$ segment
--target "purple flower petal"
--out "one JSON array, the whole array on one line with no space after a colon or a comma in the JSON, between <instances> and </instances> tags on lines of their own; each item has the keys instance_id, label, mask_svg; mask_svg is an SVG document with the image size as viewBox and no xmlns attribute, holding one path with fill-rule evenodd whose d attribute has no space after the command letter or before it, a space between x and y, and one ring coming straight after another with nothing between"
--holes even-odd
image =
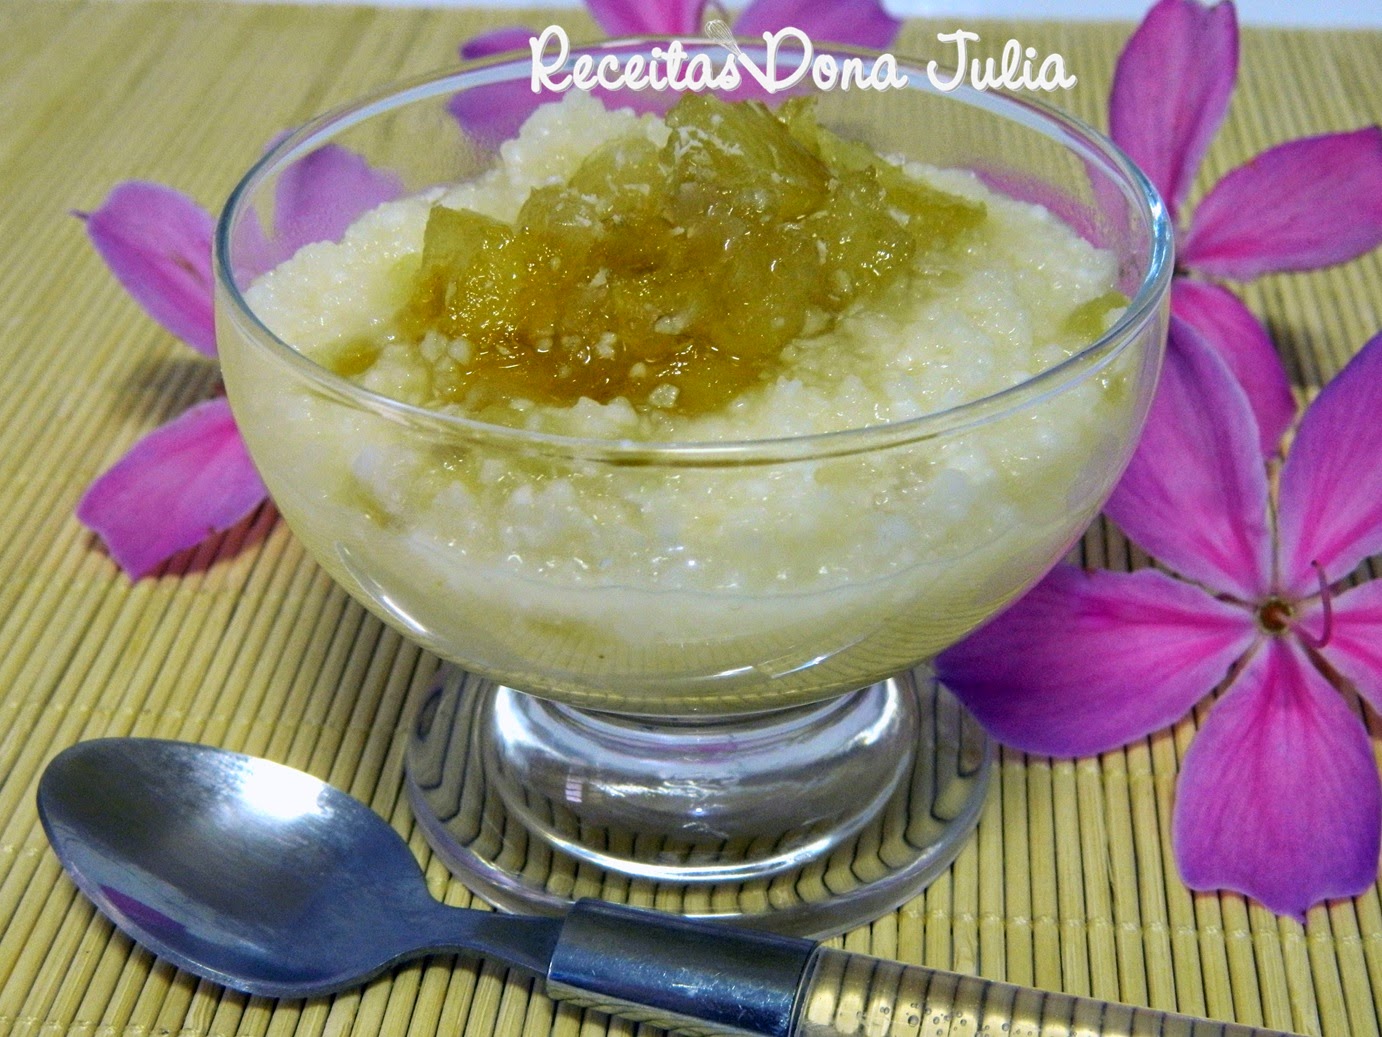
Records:
<instances>
[{"instance_id":1,"label":"purple flower petal","mask_svg":"<svg viewBox=\"0 0 1382 1037\"><path fill-rule=\"evenodd\" d=\"M530 53L531 39L539 34L526 27L520 26L508 26L477 35L462 43L459 53L463 62L513 51L524 51Z\"/></svg>"},{"instance_id":2,"label":"purple flower petal","mask_svg":"<svg viewBox=\"0 0 1382 1037\"><path fill-rule=\"evenodd\" d=\"M1195 890L1226 889L1248 894L1276 912L1301 919L1309 906L1329 898L1356 895L1371 885L1377 877L1382 786L1364 727L1338 694L1290 641L1272 637L1247 665L1226 696L1213 707L1185 757L1173 818L1173 842L1182 879Z\"/></svg>"},{"instance_id":3,"label":"purple flower petal","mask_svg":"<svg viewBox=\"0 0 1382 1037\"><path fill-rule=\"evenodd\" d=\"M1382 336L1380 332L1327 384L1306 411L1282 469L1279 489L1278 528L1280 543L1280 581L1286 593L1303 596L1319 584L1311 562L1320 563L1330 583L1339 580L1370 555L1382 552L1382 421L1378 421L1378 404L1382 397Z\"/></svg>"},{"instance_id":4,"label":"purple flower petal","mask_svg":"<svg viewBox=\"0 0 1382 1037\"><path fill-rule=\"evenodd\" d=\"M1134 573L1086 572L1064 564L992 621L937 657L936 672L987 730L1001 741L1026 751L1059 756L1084 755L1108 750L1175 722L1224 678L1232 662L1246 651L1258 635L1249 610L1218 601L1198 588L1151 569Z\"/></svg>"},{"instance_id":5,"label":"purple flower petal","mask_svg":"<svg viewBox=\"0 0 1382 1037\"><path fill-rule=\"evenodd\" d=\"M1233 3L1220 3L1208 8L1196 0L1161 0L1149 12L1125 46L1116 66L1110 100L1110 135L1146 173L1165 201L1173 218L1189 192L1202 157L1226 113L1236 74L1238 55L1238 31Z\"/></svg>"},{"instance_id":6,"label":"purple flower petal","mask_svg":"<svg viewBox=\"0 0 1382 1037\"><path fill-rule=\"evenodd\" d=\"M560 99L560 93L543 88L536 94L527 79L473 87L459 92L448 102L448 109L466 134L484 144L493 147L513 137L525 121L540 105ZM506 27L468 40L460 46L460 58L466 61L518 48L528 48L533 32L522 27Z\"/></svg>"},{"instance_id":7,"label":"purple flower petal","mask_svg":"<svg viewBox=\"0 0 1382 1037\"><path fill-rule=\"evenodd\" d=\"M611 37L656 35L687 36L700 34L706 0L587 0L586 6L604 31Z\"/></svg>"},{"instance_id":8,"label":"purple flower petal","mask_svg":"<svg viewBox=\"0 0 1382 1037\"><path fill-rule=\"evenodd\" d=\"M213 217L185 195L161 184L141 181L125 181L114 188L100 208L84 217L90 240L119 282L160 325L196 350L213 358L216 354L213 308L213 281L211 260Z\"/></svg>"},{"instance_id":9,"label":"purple flower petal","mask_svg":"<svg viewBox=\"0 0 1382 1037\"><path fill-rule=\"evenodd\" d=\"M133 579L141 578L169 556L237 523L266 498L267 492L252 463L232 417L227 401L221 397L201 403L144 437L126 455L92 484L77 507L77 517L104 540L114 558Z\"/></svg>"},{"instance_id":10,"label":"purple flower petal","mask_svg":"<svg viewBox=\"0 0 1382 1037\"><path fill-rule=\"evenodd\" d=\"M375 170L362 156L336 145L326 145L289 165L276 184L273 237L266 237L258 219L243 219L235 229L236 279L243 284L285 261L305 245L316 241L338 241L361 214L402 194L402 183L394 173Z\"/></svg>"},{"instance_id":11,"label":"purple flower petal","mask_svg":"<svg viewBox=\"0 0 1382 1037\"><path fill-rule=\"evenodd\" d=\"M1224 361L1194 328L1172 315L1165 363L1145 428L1131 463L1104 510L1135 542L1171 568L1218 591L1256 600L1268 590L1271 570L1267 502L1268 489L1256 422L1246 394Z\"/></svg>"},{"instance_id":12,"label":"purple flower petal","mask_svg":"<svg viewBox=\"0 0 1382 1037\"><path fill-rule=\"evenodd\" d=\"M1282 361L1265 329L1241 301L1224 287L1179 276L1172 282L1172 312L1193 326L1219 353L1245 391L1257 421L1263 454L1269 456L1275 453L1296 412L1296 405Z\"/></svg>"},{"instance_id":13,"label":"purple flower petal","mask_svg":"<svg viewBox=\"0 0 1382 1037\"><path fill-rule=\"evenodd\" d=\"M515 136L528 117L541 105L561 100L563 93L543 87L535 94L526 78L521 80L474 87L457 93L447 105L451 113L466 134L486 146L494 147ZM651 90L642 91L597 89L591 92L609 108L629 108L640 113L650 111L665 113L675 95ZM534 33L526 29L515 27L495 31L467 42L460 47L463 60L511 49L514 44L526 48ZM657 13L654 7L645 12L650 15Z\"/></svg>"},{"instance_id":14,"label":"purple flower petal","mask_svg":"<svg viewBox=\"0 0 1382 1037\"><path fill-rule=\"evenodd\" d=\"M1330 637L1320 652L1378 712L1382 714L1382 580L1375 579L1334 596L1332 604L1332 620L1329 631ZM1326 631L1321 603L1317 599L1301 611L1300 624L1318 640Z\"/></svg>"},{"instance_id":15,"label":"purple flower petal","mask_svg":"<svg viewBox=\"0 0 1382 1037\"><path fill-rule=\"evenodd\" d=\"M807 34L814 42L832 42L879 50L887 47L895 38L901 26L898 20L890 16L876 0L833 0L829 3L822 3L818 0L755 0L736 19L733 28L737 37L758 40L763 32L774 32L791 25Z\"/></svg>"},{"instance_id":16,"label":"purple flower petal","mask_svg":"<svg viewBox=\"0 0 1382 1037\"><path fill-rule=\"evenodd\" d=\"M561 95L544 87L538 94L533 93L527 82L506 82L469 88L459 92L448 103L449 111L468 135L490 146L495 146L515 136L526 119L541 105L559 99Z\"/></svg>"},{"instance_id":17,"label":"purple flower petal","mask_svg":"<svg viewBox=\"0 0 1382 1037\"><path fill-rule=\"evenodd\" d=\"M1268 150L1225 176L1199 204L1180 245L1178 258L1184 266L1215 276L1246 280L1271 272L1315 269L1352 259L1382 244L1382 129L1374 128L1294 140Z\"/></svg>"},{"instance_id":18,"label":"purple flower petal","mask_svg":"<svg viewBox=\"0 0 1382 1037\"><path fill-rule=\"evenodd\" d=\"M359 216L401 195L404 185L395 173L375 169L359 154L335 145L326 145L292 163L280 177L275 189L275 249L279 252L277 262L287 259L303 246L314 242L339 240Z\"/></svg>"}]
</instances>

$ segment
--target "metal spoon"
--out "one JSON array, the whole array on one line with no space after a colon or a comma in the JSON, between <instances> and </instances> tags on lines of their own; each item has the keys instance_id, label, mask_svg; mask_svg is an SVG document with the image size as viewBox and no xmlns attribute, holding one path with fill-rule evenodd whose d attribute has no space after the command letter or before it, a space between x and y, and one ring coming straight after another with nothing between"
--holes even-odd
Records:
<instances>
[{"instance_id":1,"label":"metal spoon","mask_svg":"<svg viewBox=\"0 0 1382 1037\"><path fill-rule=\"evenodd\" d=\"M240 991L272 997L307 998L355 986L397 963L437 952L479 953L540 979L548 996L704 1037L715 1034L796 1037L867 1034L897 1037L993 1032L1023 1033L1182 1034L1197 1037L1261 1037L1277 1033L1029 990L820 947L807 941L592 901L578 901L563 918L527 917L445 906L431 897L413 854L398 834L364 804L304 773L267 761L196 744L144 739L107 739L79 743L56 756L39 781L38 810L51 844L79 888L130 937L181 968Z\"/></svg>"}]
</instances>

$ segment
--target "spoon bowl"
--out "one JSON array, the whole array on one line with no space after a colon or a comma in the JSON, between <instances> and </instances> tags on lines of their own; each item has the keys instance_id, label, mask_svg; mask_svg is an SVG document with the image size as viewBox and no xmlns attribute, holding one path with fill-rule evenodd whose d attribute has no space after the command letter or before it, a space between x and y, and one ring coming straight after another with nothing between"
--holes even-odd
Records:
<instances>
[{"instance_id":1,"label":"spoon bowl","mask_svg":"<svg viewBox=\"0 0 1382 1037\"><path fill-rule=\"evenodd\" d=\"M49 841L81 890L127 934L176 965L235 988L271 997L306 997L348 988L401 961L436 951L474 950L536 974L545 973L560 920L511 916L443 906L430 895L418 863L404 840L380 816L356 799L304 773L272 762L193 744L145 739L107 739L79 743L56 758L40 780L38 807Z\"/></svg>"}]
</instances>

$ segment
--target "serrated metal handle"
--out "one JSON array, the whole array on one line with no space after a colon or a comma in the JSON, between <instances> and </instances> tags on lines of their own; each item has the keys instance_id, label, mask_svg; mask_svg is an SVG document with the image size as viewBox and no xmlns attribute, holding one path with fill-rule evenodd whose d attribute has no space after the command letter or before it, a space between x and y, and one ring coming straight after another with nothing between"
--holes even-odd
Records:
<instances>
[{"instance_id":1,"label":"serrated metal handle","mask_svg":"<svg viewBox=\"0 0 1382 1037\"><path fill-rule=\"evenodd\" d=\"M1288 1037L1284 1032L1213 1021L1033 989L823 947L807 941L595 901L581 901L570 910L558 940L547 979L547 993L554 998L695 1037Z\"/></svg>"}]
</instances>

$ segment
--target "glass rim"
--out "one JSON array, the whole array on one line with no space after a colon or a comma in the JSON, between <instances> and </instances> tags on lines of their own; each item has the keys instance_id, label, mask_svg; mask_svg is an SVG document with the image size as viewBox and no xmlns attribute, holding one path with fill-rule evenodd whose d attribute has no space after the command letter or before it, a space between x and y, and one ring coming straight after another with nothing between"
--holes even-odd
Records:
<instances>
[{"instance_id":1,"label":"glass rim","mask_svg":"<svg viewBox=\"0 0 1382 1037\"><path fill-rule=\"evenodd\" d=\"M1111 363L1159 313L1174 272L1174 234L1170 216L1158 192L1145 175L1109 138L1084 122L1041 101L1002 91L980 91L966 83L944 92L930 84L923 60L897 56L898 70L912 88L961 102L1030 128L1085 159L1099 158L1106 172L1116 174L1142 204L1137 209L1147 219L1150 254L1147 269L1122 314L1106 332L1072 356L996 392L897 421L806 434L752 439L662 441L570 436L493 423L410 404L369 390L322 366L272 332L249 305L232 273L230 236L259 185L292 162L367 119L435 96L516 79L511 70L521 66L526 76L532 59L508 52L387 84L361 98L328 110L280 138L244 174L229 195L217 219L213 242L213 263L218 311L225 298L232 318L257 348L264 348L330 397L389 419L528 452L631 464L748 464L856 454L953 433L1004 418L1074 386ZM646 36L571 46L568 61L584 53L635 52L671 42L673 37ZM832 44L819 52L870 59L882 52ZM681 40L689 54L722 47L719 43ZM744 50L764 49L751 41L738 41Z\"/></svg>"}]
</instances>

